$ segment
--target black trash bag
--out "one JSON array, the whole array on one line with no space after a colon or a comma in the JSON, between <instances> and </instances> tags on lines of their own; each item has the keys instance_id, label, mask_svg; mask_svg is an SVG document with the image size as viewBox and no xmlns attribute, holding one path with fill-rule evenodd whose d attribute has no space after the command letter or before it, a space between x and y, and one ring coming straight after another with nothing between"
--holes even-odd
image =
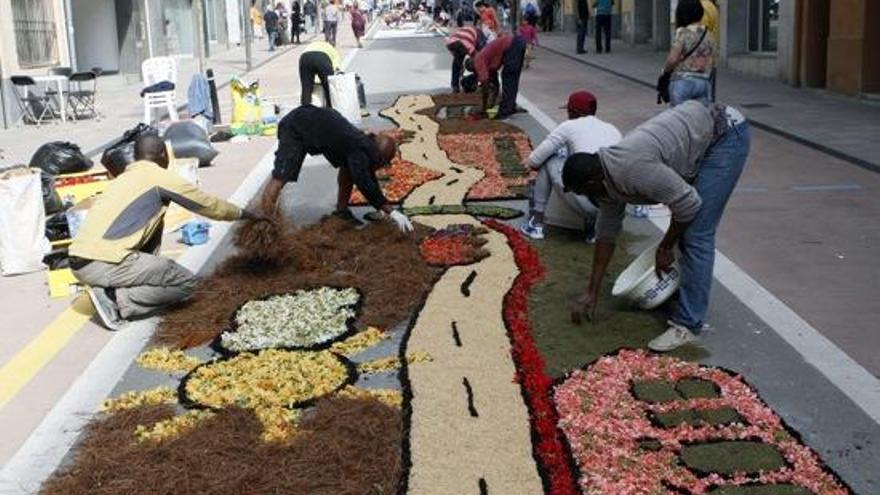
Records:
<instances>
[{"instance_id":1,"label":"black trash bag","mask_svg":"<svg viewBox=\"0 0 880 495\"><path fill-rule=\"evenodd\" d=\"M468 93L473 93L477 91L478 87L477 77L473 74L470 74L462 78L461 85L463 92Z\"/></svg>"},{"instance_id":2,"label":"black trash bag","mask_svg":"<svg viewBox=\"0 0 880 495\"><path fill-rule=\"evenodd\" d=\"M93 162L83 154L80 148L76 144L65 142L56 141L44 144L35 152L30 161L30 167L38 168L53 176L87 171L93 166Z\"/></svg>"},{"instance_id":3,"label":"black trash bag","mask_svg":"<svg viewBox=\"0 0 880 495\"><path fill-rule=\"evenodd\" d=\"M49 267L49 270L56 270L65 268L69 268L69 262L68 247L54 247L43 259L43 263Z\"/></svg>"},{"instance_id":4,"label":"black trash bag","mask_svg":"<svg viewBox=\"0 0 880 495\"><path fill-rule=\"evenodd\" d=\"M68 239L70 238L70 234L68 222L66 215L66 211L61 211L47 217L46 221L45 232L47 238L51 241L56 241Z\"/></svg>"},{"instance_id":5,"label":"black trash bag","mask_svg":"<svg viewBox=\"0 0 880 495\"><path fill-rule=\"evenodd\" d=\"M62 200L55 187L55 178L51 175L45 172L41 172L41 184L44 209L46 215L51 215L64 209L64 205Z\"/></svg>"},{"instance_id":6,"label":"black trash bag","mask_svg":"<svg viewBox=\"0 0 880 495\"><path fill-rule=\"evenodd\" d=\"M212 145L205 130L197 124L191 121L179 121L171 124L164 133L165 142L169 142L174 152L175 157L180 158L198 158L200 167L208 166L211 162L219 153Z\"/></svg>"},{"instance_id":7,"label":"black trash bag","mask_svg":"<svg viewBox=\"0 0 880 495\"><path fill-rule=\"evenodd\" d=\"M120 172L129 164L135 162L134 151L134 142L141 134L154 134L158 135L158 130L151 126L141 123L135 127L126 131L118 141L106 149L102 155L101 162L106 168Z\"/></svg>"}]
</instances>

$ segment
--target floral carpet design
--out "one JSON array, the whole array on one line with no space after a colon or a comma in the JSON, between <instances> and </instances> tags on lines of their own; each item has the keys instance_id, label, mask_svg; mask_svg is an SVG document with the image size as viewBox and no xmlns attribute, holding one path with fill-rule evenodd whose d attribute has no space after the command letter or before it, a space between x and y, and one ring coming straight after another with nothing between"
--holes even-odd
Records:
<instances>
[{"instance_id":1,"label":"floral carpet design","mask_svg":"<svg viewBox=\"0 0 880 495\"><path fill-rule=\"evenodd\" d=\"M604 357L583 370L574 371L555 388L553 398L560 415L559 427L564 431L581 474L579 482L584 492L597 494L722 493L735 488L767 487L766 493L811 493L819 495L837 495L851 492L823 467L816 454L798 440L776 415L740 377L719 369L639 351L622 350L618 354Z\"/></svg>"}]
</instances>

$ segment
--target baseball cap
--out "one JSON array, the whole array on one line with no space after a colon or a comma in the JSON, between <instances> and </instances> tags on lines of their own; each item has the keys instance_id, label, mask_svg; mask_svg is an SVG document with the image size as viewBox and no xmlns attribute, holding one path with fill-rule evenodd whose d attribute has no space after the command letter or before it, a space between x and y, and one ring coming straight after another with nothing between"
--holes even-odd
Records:
<instances>
[{"instance_id":1,"label":"baseball cap","mask_svg":"<svg viewBox=\"0 0 880 495\"><path fill-rule=\"evenodd\" d=\"M581 115L595 115L597 108L597 99L593 94L585 90L579 90L570 94L567 105L559 108L564 108Z\"/></svg>"}]
</instances>

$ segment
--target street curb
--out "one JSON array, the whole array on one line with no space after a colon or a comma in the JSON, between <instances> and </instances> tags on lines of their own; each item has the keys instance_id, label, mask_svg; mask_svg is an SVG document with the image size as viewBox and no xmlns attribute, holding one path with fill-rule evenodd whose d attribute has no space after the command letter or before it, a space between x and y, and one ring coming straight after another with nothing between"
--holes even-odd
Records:
<instances>
[{"instance_id":1,"label":"street curb","mask_svg":"<svg viewBox=\"0 0 880 495\"><path fill-rule=\"evenodd\" d=\"M880 173L880 163L874 163L802 137L756 119L749 117L749 121L754 127L789 140L841 160L875 173ZM539 48L546 51L602 71L654 90L655 83L643 80L638 78L580 58L556 49L540 46Z\"/></svg>"}]
</instances>

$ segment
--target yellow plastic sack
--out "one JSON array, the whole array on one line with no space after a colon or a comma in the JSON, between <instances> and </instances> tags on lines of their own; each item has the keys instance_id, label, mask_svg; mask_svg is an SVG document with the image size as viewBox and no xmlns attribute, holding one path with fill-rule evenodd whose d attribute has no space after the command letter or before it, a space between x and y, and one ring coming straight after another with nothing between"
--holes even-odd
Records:
<instances>
[{"instance_id":1,"label":"yellow plastic sack","mask_svg":"<svg viewBox=\"0 0 880 495\"><path fill-rule=\"evenodd\" d=\"M262 122L262 112L259 83L260 82L256 81L248 85L238 77L234 77L231 81L231 89L233 106L232 119L232 123L245 123Z\"/></svg>"}]
</instances>

